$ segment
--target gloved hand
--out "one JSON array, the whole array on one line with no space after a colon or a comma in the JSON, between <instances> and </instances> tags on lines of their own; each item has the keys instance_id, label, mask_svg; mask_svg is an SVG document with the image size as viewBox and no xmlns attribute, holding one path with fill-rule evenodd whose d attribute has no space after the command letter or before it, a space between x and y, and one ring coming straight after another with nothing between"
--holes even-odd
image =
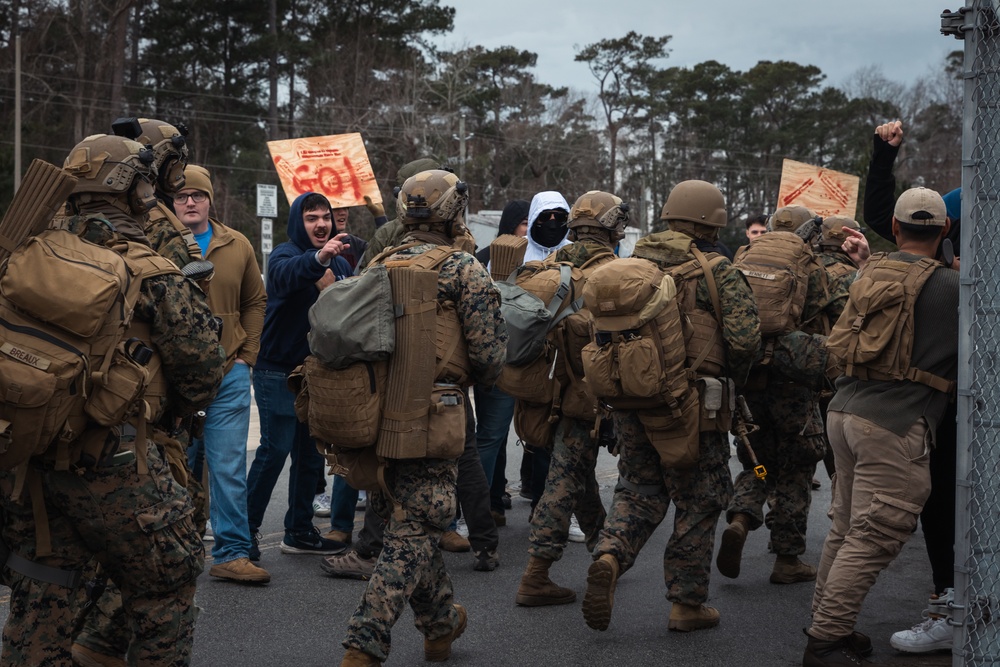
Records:
<instances>
[{"instance_id":1,"label":"gloved hand","mask_svg":"<svg viewBox=\"0 0 1000 667\"><path fill-rule=\"evenodd\" d=\"M385 216L384 206L380 203L374 203L370 196L365 195L364 198L366 208L370 211L372 215L376 218Z\"/></svg>"}]
</instances>

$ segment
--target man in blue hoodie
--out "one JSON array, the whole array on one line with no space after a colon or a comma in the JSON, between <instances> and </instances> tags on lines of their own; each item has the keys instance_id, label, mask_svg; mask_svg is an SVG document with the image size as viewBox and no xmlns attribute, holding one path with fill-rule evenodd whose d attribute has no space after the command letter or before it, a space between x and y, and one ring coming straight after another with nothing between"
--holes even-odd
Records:
<instances>
[{"instance_id":1,"label":"man in blue hoodie","mask_svg":"<svg viewBox=\"0 0 1000 667\"><path fill-rule=\"evenodd\" d=\"M295 395L286 386L287 375L309 355L307 335L309 329L308 312L323 288L352 274L349 263L340 255L348 248L344 241L346 234L333 234L332 210L328 200L321 194L303 193L291 205L287 230L289 241L278 245L270 256L266 283L267 303L259 353L253 376L254 392L260 419L261 440L248 476L248 517L252 541L250 560L260 560L258 529L287 456L291 454L288 501L289 505L284 521L285 534L280 546L282 553L336 554L346 549L347 544L323 538L312 522L314 492L323 473L324 462L308 432L308 427L297 420L294 410Z\"/></svg>"}]
</instances>

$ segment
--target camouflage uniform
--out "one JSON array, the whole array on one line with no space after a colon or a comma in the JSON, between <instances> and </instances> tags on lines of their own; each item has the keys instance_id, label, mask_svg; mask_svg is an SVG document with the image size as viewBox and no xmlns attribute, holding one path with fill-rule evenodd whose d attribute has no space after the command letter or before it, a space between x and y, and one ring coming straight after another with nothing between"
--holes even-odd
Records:
<instances>
[{"instance_id":1,"label":"camouflage uniform","mask_svg":"<svg viewBox=\"0 0 1000 667\"><path fill-rule=\"evenodd\" d=\"M193 261L201 259L200 250L190 231L185 233L179 230L183 225L177 220L174 213L161 198L145 226L145 232L150 244L157 253L173 262L180 268Z\"/></svg>"},{"instance_id":2,"label":"camouflage uniform","mask_svg":"<svg viewBox=\"0 0 1000 667\"><path fill-rule=\"evenodd\" d=\"M384 536L384 545L361 602L350 620L343 646L386 661L390 650L391 630L407 602L414 611L416 628L430 641L450 634L457 624L452 587L439 547L440 537L454 519L456 508L457 465L455 460L423 459L419 460L389 460L386 470L387 488L400 505L394 506L382 492L374 492L368 497L380 515L388 518ZM499 296L488 273L472 255L457 250L440 266L437 301L455 303L466 342L474 381L492 384L498 376L505 358L507 338L506 327L499 309ZM448 243L444 236L417 232L403 240L434 241L395 253L389 259L402 259L428 251L435 245Z\"/></svg>"},{"instance_id":3,"label":"camouflage uniform","mask_svg":"<svg viewBox=\"0 0 1000 667\"><path fill-rule=\"evenodd\" d=\"M636 411L626 410L613 413L618 436L620 476L633 490L620 483L616 489L611 510L594 553L595 560L604 554L613 554L624 572L633 565L639 551L665 517L670 501L675 503L674 527L664 555L664 577L667 587L667 598L675 603L696 606L707 601L711 560L718 517L732 496L732 482L728 470L729 444L727 434L716 430L702 431L699 436L700 454L697 465L684 469L662 468L659 455L649 440ZM723 339L726 347L728 376L740 385L746 377L760 344L759 320L752 292L741 274L726 259L712 268L721 303ZM708 282L701 276L696 286L696 309L714 313ZM693 260L693 253L657 256L656 262L664 268ZM655 242L675 240L683 236L678 232L669 231L646 238ZM651 258L637 247L636 256Z\"/></svg>"},{"instance_id":4,"label":"camouflage uniform","mask_svg":"<svg viewBox=\"0 0 1000 667\"><path fill-rule=\"evenodd\" d=\"M551 561L559 560L566 545L571 517L574 512L587 539L588 549L593 549L607 514L602 502L595 472L600 444L590 435L595 423L563 416L556 428L548 473L542 495L532 515L528 555ZM554 260L569 262L579 268L598 253L606 253L606 261L614 260L614 256L606 245L588 241L571 243L554 253ZM569 351L571 363L582 377L582 362L579 358L579 351ZM600 266L599 261L590 267Z\"/></svg>"},{"instance_id":5,"label":"camouflage uniform","mask_svg":"<svg viewBox=\"0 0 1000 667\"><path fill-rule=\"evenodd\" d=\"M4 513L3 540L15 554L39 564L71 571L87 569L95 559L121 589L125 614L132 639L127 656L132 665L188 665L193 635L195 582L204 565L204 549L192 521L193 508L185 488L175 482L157 447L148 441L135 446L146 446L149 475L139 475L135 461L78 471L56 471L41 461L33 461L30 475L38 475L52 540L53 555L37 556L35 521L29 494L15 501L11 497L15 477L10 471L0 474L1 501ZM225 359L205 297L180 275L165 275L144 280L134 317L151 324L152 344L159 353L170 391L168 398L180 415L208 406L221 380ZM81 593L6 569L4 575L11 583L11 612L3 631L3 664L71 664L70 647Z\"/></svg>"},{"instance_id":6,"label":"camouflage uniform","mask_svg":"<svg viewBox=\"0 0 1000 667\"><path fill-rule=\"evenodd\" d=\"M109 580L99 598L86 613L83 626L74 641L103 655L124 657L132 638L122 604L120 590ZM204 486L187 468L186 452L189 435L186 431L177 432L172 437L160 426L154 428L153 437L166 461L175 480L187 489L194 507L193 521L198 535L205 535L209 499ZM190 232L184 235L170 218L177 218L164 201L165 195L158 195L160 199L145 226L145 235L155 251L181 268L193 261L201 259L200 250ZM98 582L107 577L99 573Z\"/></svg>"},{"instance_id":7,"label":"camouflage uniform","mask_svg":"<svg viewBox=\"0 0 1000 667\"><path fill-rule=\"evenodd\" d=\"M765 525L770 529L769 550L779 556L797 556L805 552L805 536L811 499L811 485L816 463L823 459L827 449L825 431L819 406L819 395L809 387L790 381L775 370L757 367L745 396L759 430L748 437L759 461L768 471L764 481L757 478L744 447L737 446L738 456L744 468L734 480L734 495L725 515L730 524L738 513L747 516L750 531ZM835 322L846 302L846 297L831 301L824 268L817 267L810 273L802 320L815 327L825 318ZM770 507L765 519L762 509L765 501Z\"/></svg>"}]
</instances>

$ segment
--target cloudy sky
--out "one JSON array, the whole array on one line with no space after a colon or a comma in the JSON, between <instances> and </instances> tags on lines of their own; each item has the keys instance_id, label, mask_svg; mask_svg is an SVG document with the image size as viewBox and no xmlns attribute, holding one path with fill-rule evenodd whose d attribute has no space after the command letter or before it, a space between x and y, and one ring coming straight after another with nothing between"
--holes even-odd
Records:
<instances>
[{"instance_id":1,"label":"cloudy sky","mask_svg":"<svg viewBox=\"0 0 1000 667\"><path fill-rule=\"evenodd\" d=\"M887 79L909 83L941 67L947 52L964 47L962 42L940 34L940 14L947 6L940 0L687 0L442 0L442 4L456 7L455 31L436 41L447 50L478 44L490 48L508 45L538 53L536 78L545 83L593 93L596 85L585 64L574 62L575 49L602 39L619 37L632 30L644 35L671 35L669 58L662 65L688 67L707 60L717 60L734 69L746 71L760 60L785 60L818 66L827 77L826 84L840 86L859 68L878 63ZM963 2L956 0L950 9L957 9Z\"/></svg>"}]
</instances>

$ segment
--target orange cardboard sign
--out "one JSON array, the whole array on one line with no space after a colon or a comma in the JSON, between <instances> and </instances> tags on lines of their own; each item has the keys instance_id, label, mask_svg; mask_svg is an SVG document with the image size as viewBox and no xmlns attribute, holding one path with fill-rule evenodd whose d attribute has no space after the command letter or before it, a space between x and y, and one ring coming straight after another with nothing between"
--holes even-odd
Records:
<instances>
[{"instance_id":1,"label":"orange cardboard sign","mask_svg":"<svg viewBox=\"0 0 1000 667\"><path fill-rule=\"evenodd\" d=\"M784 158L778 200L778 208L793 205L805 206L823 218L835 215L842 215L855 219L860 179L856 176L787 159Z\"/></svg>"},{"instance_id":2,"label":"orange cardboard sign","mask_svg":"<svg viewBox=\"0 0 1000 667\"><path fill-rule=\"evenodd\" d=\"M266 142L289 204L304 192L316 192L326 196L334 208L364 205L364 195L369 196L373 202L382 202L381 197L361 135L357 133L272 141Z\"/></svg>"}]
</instances>

